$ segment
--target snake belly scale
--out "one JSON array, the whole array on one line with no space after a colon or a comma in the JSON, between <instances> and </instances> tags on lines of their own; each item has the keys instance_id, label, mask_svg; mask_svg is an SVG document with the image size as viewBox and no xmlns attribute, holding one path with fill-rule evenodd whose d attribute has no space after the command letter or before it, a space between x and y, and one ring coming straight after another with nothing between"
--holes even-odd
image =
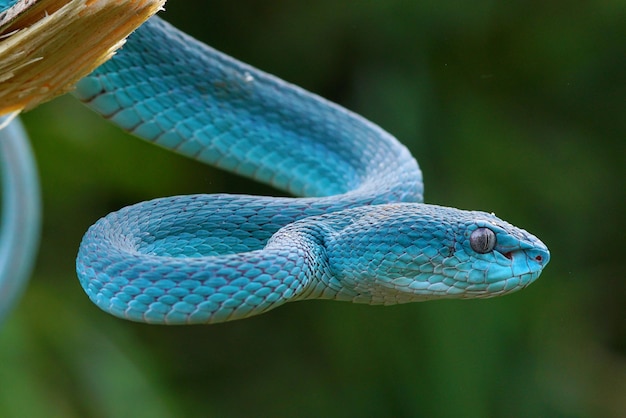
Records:
<instances>
[{"instance_id":1,"label":"snake belly scale","mask_svg":"<svg viewBox=\"0 0 626 418\"><path fill-rule=\"evenodd\" d=\"M178 196L138 203L103 217L84 236L77 259L79 281L92 301L108 313L130 320L162 324L214 323L254 316L289 301L317 298L376 304L391 304L446 298L491 297L524 288L536 279L549 260L549 251L536 237L490 214L423 204L421 171L408 150L384 130L350 111L209 48L154 17L133 33L122 50L77 85L75 96L115 124L144 139L194 159L264 182L303 198L282 198L227 194Z\"/></svg>"}]
</instances>

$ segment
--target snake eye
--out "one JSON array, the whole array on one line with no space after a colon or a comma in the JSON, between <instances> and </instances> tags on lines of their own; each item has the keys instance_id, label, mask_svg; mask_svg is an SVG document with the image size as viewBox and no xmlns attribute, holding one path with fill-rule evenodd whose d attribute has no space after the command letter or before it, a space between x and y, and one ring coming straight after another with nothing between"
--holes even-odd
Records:
<instances>
[{"instance_id":1,"label":"snake eye","mask_svg":"<svg viewBox=\"0 0 626 418\"><path fill-rule=\"evenodd\" d=\"M495 248L496 244L496 236L494 232L490 229L485 227L480 227L473 231L470 236L470 245L473 250L478 253L483 254L491 252Z\"/></svg>"}]
</instances>

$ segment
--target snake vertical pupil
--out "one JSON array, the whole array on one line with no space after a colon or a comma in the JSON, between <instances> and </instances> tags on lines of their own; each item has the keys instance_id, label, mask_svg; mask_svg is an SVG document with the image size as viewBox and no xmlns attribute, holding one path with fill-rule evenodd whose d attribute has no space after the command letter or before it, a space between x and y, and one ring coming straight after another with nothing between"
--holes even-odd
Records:
<instances>
[{"instance_id":1,"label":"snake vertical pupil","mask_svg":"<svg viewBox=\"0 0 626 418\"><path fill-rule=\"evenodd\" d=\"M473 250L478 253L483 254L491 252L495 248L496 242L496 236L494 232L489 228L481 227L472 232L470 236L470 245Z\"/></svg>"}]
</instances>

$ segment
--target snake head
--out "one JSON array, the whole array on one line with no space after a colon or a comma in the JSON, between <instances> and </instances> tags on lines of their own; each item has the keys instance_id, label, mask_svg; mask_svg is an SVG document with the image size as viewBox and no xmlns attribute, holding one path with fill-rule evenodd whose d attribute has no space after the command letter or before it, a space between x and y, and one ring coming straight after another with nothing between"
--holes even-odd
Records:
<instances>
[{"instance_id":1,"label":"snake head","mask_svg":"<svg viewBox=\"0 0 626 418\"><path fill-rule=\"evenodd\" d=\"M537 238L529 233L485 212L467 211L430 205L405 203L401 204L374 206L355 210L352 221L335 229L328 243L329 265L342 288L338 298L368 303L391 304L443 298L480 298L497 296L525 288L535 280L549 261L550 255L546 246Z\"/></svg>"}]
</instances>

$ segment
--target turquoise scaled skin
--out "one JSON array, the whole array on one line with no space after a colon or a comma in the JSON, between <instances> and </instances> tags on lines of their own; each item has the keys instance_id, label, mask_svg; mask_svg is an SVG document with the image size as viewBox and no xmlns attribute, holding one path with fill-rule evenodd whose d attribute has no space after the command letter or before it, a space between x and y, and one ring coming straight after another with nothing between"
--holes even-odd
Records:
<instances>
[{"instance_id":1,"label":"turquoise scaled skin","mask_svg":"<svg viewBox=\"0 0 626 418\"><path fill-rule=\"evenodd\" d=\"M447 298L475 298L497 296L526 287L536 279L550 259L548 249L536 237L489 214L422 204L422 176L416 161L404 146L376 125L328 101L228 57L196 41L156 17L151 19L131 36L122 51L79 83L75 96L109 120L141 138L194 159L264 182L304 198L281 198L238 195L198 195L163 198L126 207L99 220L84 236L77 259L79 281L92 301L109 313L129 320L160 324L214 323L251 317L290 301L318 298L373 304L391 304Z\"/></svg>"}]
</instances>

